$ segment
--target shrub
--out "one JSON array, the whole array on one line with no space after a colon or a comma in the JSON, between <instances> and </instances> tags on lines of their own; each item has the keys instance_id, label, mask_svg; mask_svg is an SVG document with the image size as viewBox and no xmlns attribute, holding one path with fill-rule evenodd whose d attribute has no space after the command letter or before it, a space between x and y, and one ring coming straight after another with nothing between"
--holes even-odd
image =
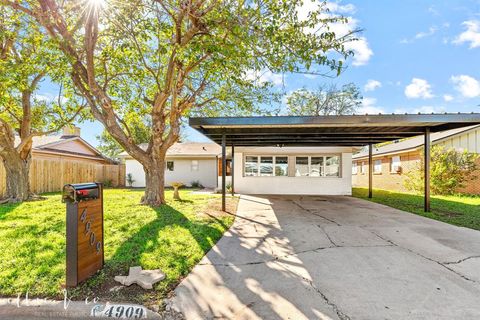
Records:
<instances>
[{"instance_id":1,"label":"shrub","mask_svg":"<svg viewBox=\"0 0 480 320\"><path fill-rule=\"evenodd\" d=\"M132 174L130 173L128 173L126 177L127 182L130 188L131 187L132 187L135 181L135 179L134 179Z\"/></svg>"},{"instance_id":2,"label":"shrub","mask_svg":"<svg viewBox=\"0 0 480 320\"><path fill-rule=\"evenodd\" d=\"M200 182L199 180L195 180L197 181L192 181L191 183L191 187L194 188L203 188L203 186Z\"/></svg>"},{"instance_id":3,"label":"shrub","mask_svg":"<svg viewBox=\"0 0 480 320\"><path fill-rule=\"evenodd\" d=\"M455 149L447 149L438 145L431 148L431 166L430 170L431 178L431 190L432 194L441 195L447 195L454 194L460 188L464 187L466 182L473 178L472 173L477 169L476 162L478 155L473 153L455 151ZM405 188L419 193L424 191L424 159L422 158L415 168L406 173Z\"/></svg>"},{"instance_id":4,"label":"shrub","mask_svg":"<svg viewBox=\"0 0 480 320\"><path fill-rule=\"evenodd\" d=\"M103 182L103 186L108 188L113 186L113 181L110 179L108 179Z\"/></svg>"}]
</instances>

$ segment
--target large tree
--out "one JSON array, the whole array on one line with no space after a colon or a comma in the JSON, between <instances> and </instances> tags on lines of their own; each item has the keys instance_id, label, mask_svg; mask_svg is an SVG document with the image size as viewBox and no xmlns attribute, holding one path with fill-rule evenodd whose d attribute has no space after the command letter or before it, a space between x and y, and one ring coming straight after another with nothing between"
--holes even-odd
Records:
<instances>
[{"instance_id":1,"label":"large tree","mask_svg":"<svg viewBox=\"0 0 480 320\"><path fill-rule=\"evenodd\" d=\"M323 85L314 90L310 90L303 88L295 91L287 96L287 113L290 115L310 115L314 116L327 115L331 115L354 114L358 108L362 103L362 97L359 87L352 83L349 83L338 88L336 85Z\"/></svg>"},{"instance_id":2,"label":"large tree","mask_svg":"<svg viewBox=\"0 0 480 320\"><path fill-rule=\"evenodd\" d=\"M0 7L0 157L6 172L6 198L2 202L17 202L27 200L31 195L29 183L29 172L32 148L32 139L36 136L45 135L57 131L63 126L72 122L82 109L75 104L72 96L65 103L65 94L60 94L56 102L48 98L36 96L41 81L47 78L51 81L61 81L57 84L61 86L63 79L60 74L62 59L50 45L29 16L13 11L6 7Z\"/></svg>"},{"instance_id":3,"label":"large tree","mask_svg":"<svg viewBox=\"0 0 480 320\"><path fill-rule=\"evenodd\" d=\"M69 59L72 77L76 87L86 99L94 117L103 124L108 132L130 155L141 163L146 173L146 187L143 203L153 205L165 204L164 191L165 156L168 149L179 137L182 117L191 114L217 114L232 115L256 111L255 106L269 101L269 83L248 75L259 75L263 72L294 72L325 73L325 67L336 72L341 72L343 61L353 53L344 48L345 42L352 41L354 32L342 35L335 34L330 27L335 24L347 23L346 19L328 12L326 3L312 1L314 9L306 16L307 7L299 0L263 0L243 1L221 0L137 0L131 1L69 0L0 0L0 2L34 17ZM129 117L148 118L151 124L151 137L145 151L137 145L128 122Z\"/></svg>"}]
</instances>

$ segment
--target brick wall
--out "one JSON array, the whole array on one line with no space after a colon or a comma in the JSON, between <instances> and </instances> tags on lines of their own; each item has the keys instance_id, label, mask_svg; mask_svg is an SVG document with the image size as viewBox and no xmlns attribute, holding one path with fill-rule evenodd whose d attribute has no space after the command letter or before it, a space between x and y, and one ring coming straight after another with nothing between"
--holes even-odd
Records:
<instances>
[{"instance_id":1,"label":"brick wall","mask_svg":"<svg viewBox=\"0 0 480 320\"><path fill-rule=\"evenodd\" d=\"M401 167L402 167L401 173L396 173L390 172L390 165L392 156L373 157L373 161L380 159L382 160L382 170L380 174L374 173L373 176L373 188L387 190L404 192L409 191L404 187L404 182L406 178L405 173L420 162L421 157L420 152L416 151L417 152L412 152L400 154ZM358 174L352 174L352 183L353 187L368 187L368 158L363 160L354 160L353 163L357 162L358 168ZM459 192L469 194L480 194L480 170L477 170L474 175L474 179L468 182L466 187L458 190ZM360 173L360 168L362 161L364 164L362 173ZM478 164L480 168L480 159L478 159Z\"/></svg>"}]
</instances>

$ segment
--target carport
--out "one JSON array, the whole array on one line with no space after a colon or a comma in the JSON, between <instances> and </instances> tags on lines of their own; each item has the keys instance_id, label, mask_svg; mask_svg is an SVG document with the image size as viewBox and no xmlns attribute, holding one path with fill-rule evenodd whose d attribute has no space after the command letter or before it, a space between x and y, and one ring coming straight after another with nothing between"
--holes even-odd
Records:
<instances>
[{"instance_id":1,"label":"carport","mask_svg":"<svg viewBox=\"0 0 480 320\"><path fill-rule=\"evenodd\" d=\"M243 147L252 146L313 146L326 146L369 147L369 197L373 197L372 188L373 170L372 149L375 144L422 135L424 135L424 183L424 208L426 212L430 211L430 133L453 129L472 125L480 124L480 113L463 114L423 114L361 115L305 116L244 117L198 117L189 119L189 125L215 142L222 145L222 209L225 210L226 185L226 150L227 146L231 147L233 156L235 146ZM232 195L234 192L234 178L232 174Z\"/></svg>"}]
</instances>

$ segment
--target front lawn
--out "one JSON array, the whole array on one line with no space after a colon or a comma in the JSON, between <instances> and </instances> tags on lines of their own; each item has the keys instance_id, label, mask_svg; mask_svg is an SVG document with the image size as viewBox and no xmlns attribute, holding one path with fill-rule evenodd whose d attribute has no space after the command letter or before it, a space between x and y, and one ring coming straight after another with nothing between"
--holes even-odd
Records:
<instances>
[{"instance_id":1,"label":"front lawn","mask_svg":"<svg viewBox=\"0 0 480 320\"><path fill-rule=\"evenodd\" d=\"M424 212L424 198L420 195L411 194L382 190L373 190L373 199L368 199L368 189L364 188L353 188L353 196L385 205L448 223L459 226L480 230L480 196L474 196L459 195L451 196L431 196L431 212L428 213Z\"/></svg>"},{"instance_id":2,"label":"front lawn","mask_svg":"<svg viewBox=\"0 0 480 320\"><path fill-rule=\"evenodd\" d=\"M104 191L105 239L105 268L94 277L74 290L69 290L69 296L78 299L98 297L118 301L132 301L149 304L158 302L166 296L216 242L233 222L233 214L227 214L220 211L220 199L219 195L192 194L190 190L181 190L182 201L173 201L173 190L166 191L168 205L157 208L139 205L140 198L144 194L142 190L113 189ZM28 292L30 297L63 298L62 286L65 282L65 207L59 194L47 194L45 200L24 203L17 205L0 205L0 296L14 296ZM161 268L166 275L166 279L157 284L154 291L144 291L135 285L115 291L109 290L119 284L112 280L115 275L127 275L129 267L139 265L146 269ZM229 199L228 212L235 212L236 199Z\"/></svg>"}]
</instances>

